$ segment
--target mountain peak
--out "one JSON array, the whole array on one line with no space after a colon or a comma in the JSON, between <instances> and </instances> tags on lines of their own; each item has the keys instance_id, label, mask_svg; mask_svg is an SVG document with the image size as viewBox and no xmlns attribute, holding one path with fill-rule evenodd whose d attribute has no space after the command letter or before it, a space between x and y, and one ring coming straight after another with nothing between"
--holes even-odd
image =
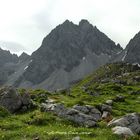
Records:
<instances>
[{"instance_id":1,"label":"mountain peak","mask_svg":"<svg viewBox=\"0 0 140 140\"><path fill-rule=\"evenodd\" d=\"M24 51L19 57L20 60L23 61L27 60L27 59L31 56L26 53Z\"/></svg>"},{"instance_id":2,"label":"mountain peak","mask_svg":"<svg viewBox=\"0 0 140 140\"><path fill-rule=\"evenodd\" d=\"M79 26L85 24L90 24L88 20L84 19L83 19L79 22Z\"/></svg>"},{"instance_id":3,"label":"mountain peak","mask_svg":"<svg viewBox=\"0 0 140 140\"><path fill-rule=\"evenodd\" d=\"M90 21L83 19L79 22L79 27L83 30L85 30L93 28L93 25L88 22Z\"/></svg>"},{"instance_id":4,"label":"mountain peak","mask_svg":"<svg viewBox=\"0 0 140 140\"><path fill-rule=\"evenodd\" d=\"M69 19L65 20L62 24L63 25L73 25L73 22L68 20Z\"/></svg>"}]
</instances>

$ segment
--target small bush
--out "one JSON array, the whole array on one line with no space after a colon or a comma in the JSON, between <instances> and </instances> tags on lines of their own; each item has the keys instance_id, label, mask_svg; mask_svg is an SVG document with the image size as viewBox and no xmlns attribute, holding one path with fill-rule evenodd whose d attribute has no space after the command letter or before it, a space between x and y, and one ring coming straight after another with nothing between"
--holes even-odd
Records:
<instances>
[{"instance_id":1,"label":"small bush","mask_svg":"<svg viewBox=\"0 0 140 140\"><path fill-rule=\"evenodd\" d=\"M5 108L1 106L0 107L0 117L6 117L10 115L10 112Z\"/></svg>"},{"instance_id":2,"label":"small bush","mask_svg":"<svg viewBox=\"0 0 140 140\"><path fill-rule=\"evenodd\" d=\"M42 125L46 124L46 120L47 120L45 113L38 111L36 111L30 116L31 120L27 123L37 125Z\"/></svg>"}]
</instances>

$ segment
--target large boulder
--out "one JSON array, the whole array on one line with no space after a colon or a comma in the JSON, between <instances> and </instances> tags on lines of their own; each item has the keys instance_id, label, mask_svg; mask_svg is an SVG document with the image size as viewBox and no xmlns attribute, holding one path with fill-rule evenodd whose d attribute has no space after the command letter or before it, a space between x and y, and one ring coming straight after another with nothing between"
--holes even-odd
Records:
<instances>
[{"instance_id":1,"label":"large boulder","mask_svg":"<svg viewBox=\"0 0 140 140\"><path fill-rule=\"evenodd\" d=\"M4 107L5 108L10 112L13 113L21 109L22 110L24 108L26 108L26 110L29 108L32 103L30 97L28 93L26 93L20 94L15 88L11 87L4 87L0 89L0 106Z\"/></svg>"},{"instance_id":2,"label":"large boulder","mask_svg":"<svg viewBox=\"0 0 140 140\"><path fill-rule=\"evenodd\" d=\"M5 87L1 89L0 90L0 106L3 106L4 107L12 113L13 113L19 109L20 109L22 105L22 101L21 97L15 89L11 87Z\"/></svg>"},{"instance_id":3,"label":"large boulder","mask_svg":"<svg viewBox=\"0 0 140 140\"><path fill-rule=\"evenodd\" d=\"M129 114L122 117L118 119L114 119L108 123L108 126L113 127L118 126L130 128L131 131L135 134L140 134L140 114L136 113L131 113L133 114Z\"/></svg>"},{"instance_id":4,"label":"large boulder","mask_svg":"<svg viewBox=\"0 0 140 140\"><path fill-rule=\"evenodd\" d=\"M27 106L31 104L31 99L29 94L27 93L23 93L25 94L21 95L22 105Z\"/></svg>"},{"instance_id":5,"label":"large boulder","mask_svg":"<svg viewBox=\"0 0 140 140\"><path fill-rule=\"evenodd\" d=\"M112 129L113 133L118 135L121 136L126 137L133 136L135 134L130 130L132 129L125 127L117 126Z\"/></svg>"}]
</instances>

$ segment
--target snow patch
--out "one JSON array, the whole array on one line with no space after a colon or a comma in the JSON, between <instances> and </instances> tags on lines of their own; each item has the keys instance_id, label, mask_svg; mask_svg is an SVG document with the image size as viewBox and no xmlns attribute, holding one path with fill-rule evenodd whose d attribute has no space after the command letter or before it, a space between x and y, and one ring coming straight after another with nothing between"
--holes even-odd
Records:
<instances>
[{"instance_id":1,"label":"snow patch","mask_svg":"<svg viewBox=\"0 0 140 140\"><path fill-rule=\"evenodd\" d=\"M136 64L139 68L140 66L140 64L138 63L135 63L131 64L135 66Z\"/></svg>"},{"instance_id":2,"label":"snow patch","mask_svg":"<svg viewBox=\"0 0 140 140\"><path fill-rule=\"evenodd\" d=\"M34 60L30 60L30 64L32 61Z\"/></svg>"},{"instance_id":3,"label":"snow patch","mask_svg":"<svg viewBox=\"0 0 140 140\"><path fill-rule=\"evenodd\" d=\"M29 67L27 66L23 69L25 70Z\"/></svg>"},{"instance_id":4,"label":"snow patch","mask_svg":"<svg viewBox=\"0 0 140 140\"><path fill-rule=\"evenodd\" d=\"M83 57L82 60L85 60L87 58Z\"/></svg>"},{"instance_id":5,"label":"snow patch","mask_svg":"<svg viewBox=\"0 0 140 140\"><path fill-rule=\"evenodd\" d=\"M127 51L125 51L125 53L122 59L122 61L124 61L126 56L127 56Z\"/></svg>"},{"instance_id":6,"label":"snow patch","mask_svg":"<svg viewBox=\"0 0 140 140\"><path fill-rule=\"evenodd\" d=\"M119 54L123 51L120 51L116 54Z\"/></svg>"}]
</instances>

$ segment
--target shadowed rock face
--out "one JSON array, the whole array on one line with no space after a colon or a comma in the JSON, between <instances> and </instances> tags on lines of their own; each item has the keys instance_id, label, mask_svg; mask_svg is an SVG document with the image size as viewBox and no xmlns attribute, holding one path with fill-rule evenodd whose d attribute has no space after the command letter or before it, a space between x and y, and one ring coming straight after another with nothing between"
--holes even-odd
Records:
<instances>
[{"instance_id":1,"label":"shadowed rock face","mask_svg":"<svg viewBox=\"0 0 140 140\"><path fill-rule=\"evenodd\" d=\"M0 48L0 67L4 66L6 63L17 63L18 61L18 56L14 54L11 54L10 51L7 51Z\"/></svg>"},{"instance_id":2,"label":"shadowed rock face","mask_svg":"<svg viewBox=\"0 0 140 140\"><path fill-rule=\"evenodd\" d=\"M30 97L28 93L24 93L23 95L19 95L21 94L15 89L11 87L4 87L0 89L0 106L2 106L8 110L9 112L13 113L19 110L20 108L21 110L23 106L26 107L28 107L31 103Z\"/></svg>"},{"instance_id":3,"label":"shadowed rock face","mask_svg":"<svg viewBox=\"0 0 140 140\"><path fill-rule=\"evenodd\" d=\"M127 54L124 60L127 62L134 63L140 63L140 53L139 55L140 51L140 31L139 33L135 35L133 39L131 39L125 50L126 50L126 54Z\"/></svg>"},{"instance_id":4,"label":"shadowed rock face","mask_svg":"<svg viewBox=\"0 0 140 140\"><path fill-rule=\"evenodd\" d=\"M18 56L14 54L11 54L10 51L2 50L0 47L0 85L1 85L5 82L7 81L9 75L14 72L13 65L17 63L18 61Z\"/></svg>"},{"instance_id":5,"label":"shadowed rock face","mask_svg":"<svg viewBox=\"0 0 140 140\"><path fill-rule=\"evenodd\" d=\"M125 49L116 56L115 57L115 61L122 61L130 63L134 64L132 63L135 63L140 64L140 53L139 55L140 51L140 32L136 34L133 39L132 38L128 44Z\"/></svg>"},{"instance_id":6,"label":"shadowed rock face","mask_svg":"<svg viewBox=\"0 0 140 140\"><path fill-rule=\"evenodd\" d=\"M67 20L62 24L57 26L49 35L45 37L40 48L33 53L31 57L32 61L22 76L19 78L17 86L23 87L27 87L27 83L30 83L33 87L46 88L50 90L55 89L68 87L71 83L80 79L94 70L100 66L110 61L111 57L123 49L119 46L116 46L114 42L111 40L104 34L97 29L98 28L93 26L86 20L82 20L78 26Z\"/></svg>"},{"instance_id":7,"label":"shadowed rock face","mask_svg":"<svg viewBox=\"0 0 140 140\"><path fill-rule=\"evenodd\" d=\"M23 62L24 61L28 60L30 57L31 56L24 52L19 56L19 60Z\"/></svg>"}]
</instances>

